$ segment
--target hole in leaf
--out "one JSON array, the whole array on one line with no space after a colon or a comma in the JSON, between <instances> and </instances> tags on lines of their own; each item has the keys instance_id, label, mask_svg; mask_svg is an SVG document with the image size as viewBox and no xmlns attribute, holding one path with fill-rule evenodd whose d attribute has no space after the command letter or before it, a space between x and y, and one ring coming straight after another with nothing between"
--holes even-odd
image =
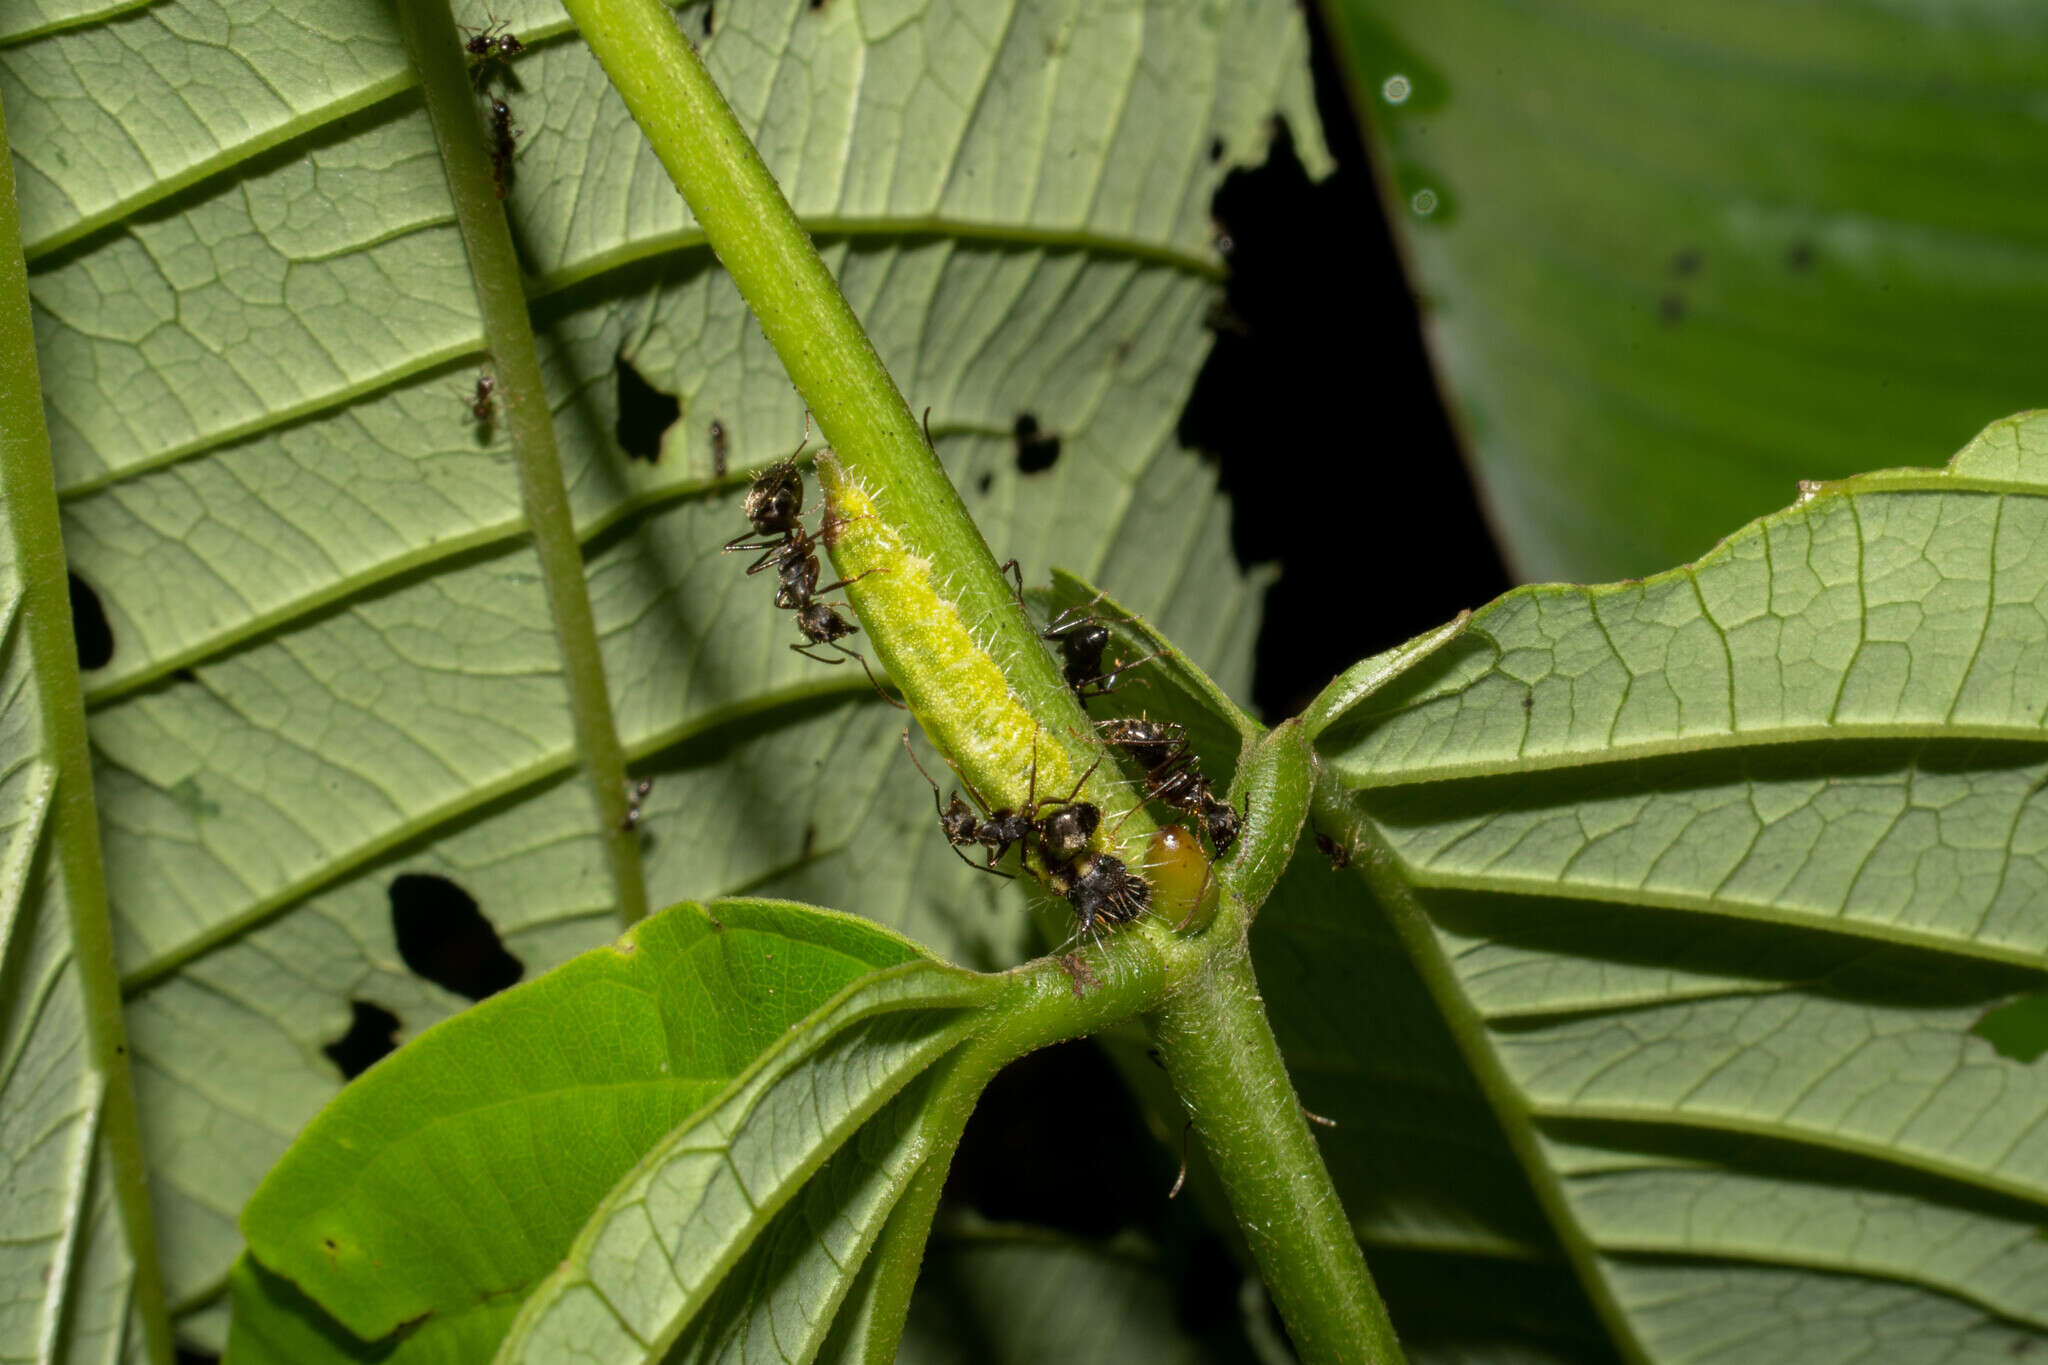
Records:
<instances>
[{"instance_id":1,"label":"hole in leaf","mask_svg":"<svg viewBox=\"0 0 2048 1365\"><path fill-rule=\"evenodd\" d=\"M416 974L474 1002L521 980L524 964L504 948L495 929L470 895L450 880L436 874L406 874L396 877L389 888L394 936L403 961Z\"/></svg>"},{"instance_id":2,"label":"hole in leaf","mask_svg":"<svg viewBox=\"0 0 2048 1365\"><path fill-rule=\"evenodd\" d=\"M181 683L196 684L198 679L195 671L189 667L184 667L176 670L170 675L173 679Z\"/></svg>"},{"instance_id":3,"label":"hole in leaf","mask_svg":"<svg viewBox=\"0 0 2048 1365\"><path fill-rule=\"evenodd\" d=\"M1019 471L1028 475L1050 469L1057 461L1062 450L1059 436L1042 432L1035 416L1025 412L1016 418L1013 429L1016 446L1016 461Z\"/></svg>"},{"instance_id":4,"label":"hole in leaf","mask_svg":"<svg viewBox=\"0 0 2048 1365\"><path fill-rule=\"evenodd\" d=\"M322 1050L335 1064L346 1080L352 1080L396 1048L395 1036L402 1023L397 1016L373 1002L351 999L352 1018L350 1028L337 1040L323 1046Z\"/></svg>"},{"instance_id":5,"label":"hole in leaf","mask_svg":"<svg viewBox=\"0 0 2048 1365\"><path fill-rule=\"evenodd\" d=\"M702 20L702 35L707 38L713 36L715 17L715 4L706 3Z\"/></svg>"},{"instance_id":6,"label":"hole in leaf","mask_svg":"<svg viewBox=\"0 0 2048 1365\"><path fill-rule=\"evenodd\" d=\"M1988 1011L1971 1026L1969 1032L1986 1040L1999 1055L2024 1063L2031 1063L2048 1050L2048 992L2021 998Z\"/></svg>"},{"instance_id":7,"label":"hole in leaf","mask_svg":"<svg viewBox=\"0 0 2048 1365\"><path fill-rule=\"evenodd\" d=\"M979 494L986 495L991 491L994 483L994 476L992 472L985 471L979 476L976 486Z\"/></svg>"},{"instance_id":8,"label":"hole in leaf","mask_svg":"<svg viewBox=\"0 0 2048 1365\"><path fill-rule=\"evenodd\" d=\"M69 573L68 581L79 667L85 671L104 667L110 660L115 647L112 632L98 594L75 573Z\"/></svg>"},{"instance_id":9,"label":"hole in leaf","mask_svg":"<svg viewBox=\"0 0 2048 1365\"><path fill-rule=\"evenodd\" d=\"M659 463L663 434L681 417L682 407L677 398L652 386L621 353L615 360L616 390L618 413L614 436L628 457Z\"/></svg>"},{"instance_id":10,"label":"hole in leaf","mask_svg":"<svg viewBox=\"0 0 2048 1365\"><path fill-rule=\"evenodd\" d=\"M1331 62L1317 6L1307 6L1322 123L1339 168L1320 183L1309 180L1285 121L1275 119L1263 163L1224 175L1210 210L1232 243L1225 309L1216 314L1214 343L1178 426L1181 442L1214 457L1231 506L1231 541L1239 566L1277 562L1283 571L1266 594L1252 698L1267 715L1292 714L1340 671L1505 591L1511 585L1482 516L1423 346L1418 306L1392 240L1340 75ZM1385 522L1366 534L1304 533L1305 518L1320 509L1360 509L1376 505L1417 509L1412 526ZM1398 594L1377 594L1363 611L1348 584L1403 582ZM1329 345L1333 319L1347 320L1352 345Z\"/></svg>"},{"instance_id":11,"label":"hole in leaf","mask_svg":"<svg viewBox=\"0 0 2048 1365\"><path fill-rule=\"evenodd\" d=\"M1221 162L1226 152L1226 145L1224 139L1220 136L1213 137L1208 150L1209 159L1212 164Z\"/></svg>"},{"instance_id":12,"label":"hole in leaf","mask_svg":"<svg viewBox=\"0 0 2048 1365\"><path fill-rule=\"evenodd\" d=\"M221 1355L184 1344L178 1344L175 1349L175 1357L176 1365L219 1365Z\"/></svg>"}]
</instances>

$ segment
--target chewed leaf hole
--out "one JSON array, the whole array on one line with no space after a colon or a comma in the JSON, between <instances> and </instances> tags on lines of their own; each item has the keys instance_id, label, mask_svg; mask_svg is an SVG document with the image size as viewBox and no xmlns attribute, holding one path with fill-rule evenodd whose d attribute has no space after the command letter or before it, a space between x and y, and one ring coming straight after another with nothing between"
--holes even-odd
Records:
<instances>
[{"instance_id":1,"label":"chewed leaf hole","mask_svg":"<svg viewBox=\"0 0 2048 1365\"><path fill-rule=\"evenodd\" d=\"M1025 413L1017 417L1013 427L1013 432L1016 444L1016 460L1019 471L1025 474L1034 474L1051 468L1057 461L1062 450L1059 436L1042 432L1037 419L1033 414Z\"/></svg>"},{"instance_id":2,"label":"chewed leaf hole","mask_svg":"<svg viewBox=\"0 0 2048 1365\"><path fill-rule=\"evenodd\" d=\"M110 662L114 648L113 635L98 594L74 572L67 575L79 667L83 670L94 670L105 666Z\"/></svg>"},{"instance_id":3,"label":"chewed leaf hole","mask_svg":"<svg viewBox=\"0 0 2048 1365\"><path fill-rule=\"evenodd\" d=\"M615 430L616 439L628 457L659 463L663 434L682 416L682 405L675 396L657 389L621 353L615 361L616 394L618 415Z\"/></svg>"},{"instance_id":4,"label":"chewed leaf hole","mask_svg":"<svg viewBox=\"0 0 2048 1365\"><path fill-rule=\"evenodd\" d=\"M1988 1011L1970 1028L1969 1032L1985 1039L1999 1055L2024 1063L2032 1063L2048 1049L2048 991L2016 1000Z\"/></svg>"},{"instance_id":5,"label":"chewed leaf hole","mask_svg":"<svg viewBox=\"0 0 2048 1365\"><path fill-rule=\"evenodd\" d=\"M352 1080L396 1049L396 1036L402 1021L394 1014L373 1002L351 999L352 1021L346 1033L334 1042L324 1045L322 1050L335 1064L346 1080Z\"/></svg>"},{"instance_id":6,"label":"chewed leaf hole","mask_svg":"<svg viewBox=\"0 0 2048 1365\"><path fill-rule=\"evenodd\" d=\"M523 977L523 963L504 948L495 929L469 894L445 877L429 874L404 874L394 879L389 889L394 936L402 959L412 971L452 992L476 1001L518 982Z\"/></svg>"}]
</instances>

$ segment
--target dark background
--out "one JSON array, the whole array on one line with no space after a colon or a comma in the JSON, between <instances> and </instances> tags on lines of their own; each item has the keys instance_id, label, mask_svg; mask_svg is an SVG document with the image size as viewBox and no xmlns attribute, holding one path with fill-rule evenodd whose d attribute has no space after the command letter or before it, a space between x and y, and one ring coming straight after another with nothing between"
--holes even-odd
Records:
<instances>
[{"instance_id":1,"label":"dark background","mask_svg":"<svg viewBox=\"0 0 2048 1365\"><path fill-rule=\"evenodd\" d=\"M1313 74L1323 133L1338 169L1321 183L1311 183L1294 152L1292 130L1277 128L1266 164L1228 176L1211 209L1229 244L1230 279L1213 349L1181 421L1182 440L1217 459L1234 508L1233 543L1241 565L1277 561L1283 574L1268 594L1257 653L1253 701L1268 721L1294 714L1342 669L1489 601L1511 585L1484 521L1421 341L1416 304L1404 277L1352 109L1316 7L1309 5Z\"/></svg>"}]
</instances>

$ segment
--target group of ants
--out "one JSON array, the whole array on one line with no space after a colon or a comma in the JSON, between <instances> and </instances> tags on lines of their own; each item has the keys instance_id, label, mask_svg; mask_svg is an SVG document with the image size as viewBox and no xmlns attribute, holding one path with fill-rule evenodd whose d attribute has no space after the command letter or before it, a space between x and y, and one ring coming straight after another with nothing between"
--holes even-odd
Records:
<instances>
[{"instance_id":1,"label":"group of ants","mask_svg":"<svg viewBox=\"0 0 2048 1365\"><path fill-rule=\"evenodd\" d=\"M931 788L941 830L954 853L970 866L1003 878L1016 876L996 865L1015 846L1025 864L1035 852L1047 886L1070 904L1079 923L1072 940L1140 917L1151 905L1151 886L1120 859L1090 847L1103 813L1079 794L1102 760L1090 765L1064 798L1038 800L1036 742L1027 798L1019 807L994 807L963 774L973 807L956 792L943 804L939 787L911 749L906 728L903 747ZM747 573L772 571L776 578L775 607L792 611L802 640L789 648L817 661L837 665L850 658L860 663L883 700L902 706L881 689L863 657L842 642L859 629L821 596L856 583L865 573L820 586L819 544L828 543L845 522L826 509L814 531L803 526L805 483L798 462L799 450L756 475L743 500L743 512L752 527L723 546L726 551L760 551ZM1156 801L1190 817L1207 837L1218 859L1233 845L1246 816L1216 794L1180 724L1134 716L1095 721L1103 745L1124 751L1145 773L1143 801ZM1059 649L1066 682L1081 702L1111 693L1129 671L1157 656L1103 664L1113 637L1087 603L1056 616L1038 635ZM1021 569L1014 558L1001 567L1015 577L1018 606L1024 610ZM1207 876L1188 913L1190 917L1207 892ZM981 862L967 856L970 847L985 853Z\"/></svg>"},{"instance_id":2,"label":"group of ants","mask_svg":"<svg viewBox=\"0 0 2048 1365\"><path fill-rule=\"evenodd\" d=\"M910 746L907 728L902 737L906 752L932 789L940 826L950 847L968 865L1000 877L1015 877L997 864L1014 847L1024 863L1035 852L1047 886L1070 903L1078 922L1074 938L1139 918L1151 905L1151 885L1119 858L1090 847L1102 819L1100 808L1078 797L1102 759L1085 771L1066 797L1041 801L1036 797L1037 764L1034 756L1026 801L1019 807L993 807L963 774L973 807L954 792L949 804ZM814 531L803 527L804 479L798 463L799 451L761 471L747 490L742 509L752 528L725 545L726 551L760 551L748 574L772 569L777 585L773 605L793 612L802 641L790 649L820 662L837 665L854 658L882 698L900 707L878 684L865 659L842 642L859 629L822 596L853 584L864 574L820 586L821 568L817 550L842 524L827 510ZM1095 721L1102 745L1122 750L1144 773L1144 797L1191 817L1207 838L1217 859L1229 850L1241 831L1245 815L1217 796L1180 724L1134 716ZM1089 609L1091 602L1055 617L1039 635L1059 649L1066 682L1081 702L1113 692L1125 674L1158 655L1103 666L1112 633ZM488 88L494 75L509 83L509 60L527 49L501 22L468 35L463 45L475 90L489 99L489 148L496 195L505 198L517 132L508 103ZM471 403L475 421L487 425L494 416L495 378L479 376ZM630 800L623 831L635 829L650 783L642 780ZM1001 567L1015 577L1018 606L1023 609L1022 571L1014 558ZM979 863L967 855L971 847L985 853ZM1189 915L1207 893L1207 877Z\"/></svg>"}]
</instances>

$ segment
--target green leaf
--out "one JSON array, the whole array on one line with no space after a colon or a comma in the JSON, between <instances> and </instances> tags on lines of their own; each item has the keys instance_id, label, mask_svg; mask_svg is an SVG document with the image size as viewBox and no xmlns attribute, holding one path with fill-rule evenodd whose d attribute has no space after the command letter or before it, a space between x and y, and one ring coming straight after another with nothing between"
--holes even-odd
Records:
<instances>
[{"instance_id":1,"label":"green leaf","mask_svg":"<svg viewBox=\"0 0 2048 1365\"><path fill-rule=\"evenodd\" d=\"M257 1259L314 1299L349 1332L372 1341L425 1318L410 1338L475 1333L464 1318L482 1313L500 1336L522 1297L560 1262L592 1208L643 1155L727 1090L724 1108L749 1109L775 1073L756 1064L765 1051L794 1066L855 1021L925 1000L934 1010L978 998L964 975L925 961L910 945L866 922L772 902L723 902L708 910L685 905L646 921L622 938L431 1030L342 1093L302 1135L245 1209L242 1221ZM804 1020L857 980L896 967L820 1019Z\"/></svg>"},{"instance_id":2,"label":"green leaf","mask_svg":"<svg viewBox=\"0 0 2048 1365\"><path fill-rule=\"evenodd\" d=\"M1524 577L1593 580L1648 573L1704 552L1727 530L1786 502L1797 480L1831 479L1950 451L1988 418L2041 400L2034 325L2048 296L2048 249L2034 195L2010 192L2040 177L2038 74L2048 56L2048 13L2022 0L1949 7L1860 0L1803 11L1760 0L1669 6L1582 0L1533 6L1489 0L1330 0L1325 7L1356 106L1365 115L1434 352L1505 550Z\"/></svg>"},{"instance_id":3,"label":"green leaf","mask_svg":"<svg viewBox=\"0 0 2048 1365\"><path fill-rule=\"evenodd\" d=\"M111 911L165 1271L186 1338L218 1349L238 1209L342 1080L328 1055L360 1002L395 1014L407 1040L470 1002L408 968L392 925L391 887L402 874L444 878L471 899L530 978L609 938L617 927L554 639L501 432L478 429L466 399L483 359L475 299L429 128L387 9L353 0L246 6L222 29L174 6L43 2L0 18L0 99L9 119L67 556L106 614L114 654L85 677ZM1135 12L951 3L876 26L854 5L719 6L705 57L845 286L991 540L1040 578L1053 561L1114 571L1119 594L1190 647L1225 689L1245 691L1256 596L1232 562L1215 476L1175 439L1174 422L1207 349L1203 323L1219 275L1206 206L1225 173L1263 157L1268 114L1281 110L1319 171L1301 18L1284 2ZM893 747L901 724L856 675L792 656L792 626L720 545L737 531L745 474L790 450L804 428L797 398L635 129L555 7L501 1L492 8L529 44L508 97L522 130L509 199L578 527L618 733L648 794L640 852L654 904L759 892L845 905L981 968L1014 964L1031 939L1015 893L960 864L933 834L928 792ZM681 409L650 464L620 447L620 359ZM1011 432L1026 411L1062 443L1054 468L1023 474ZM713 468L712 422L728 433L728 473ZM707 6L681 14L699 39Z\"/></svg>"},{"instance_id":4,"label":"green leaf","mask_svg":"<svg viewBox=\"0 0 2048 1365\"><path fill-rule=\"evenodd\" d=\"M12 163L0 159L0 350L10 357L0 368L0 1359L46 1361L75 1352L168 1364L171 1333L155 1249L135 1096L109 924L73 615L31 334L31 305L20 248Z\"/></svg>"},{"instance_id":5,"label":"green leaf","mask_svg":"<svg viewBox=\"0 0 2048 1365\"><path fill-rule=\"evenodd\" d=\"M1628 1359L1913 1359L1922 1339L1989 1355L2047 1339L2048 1075L1976 1035L1981 1016L2048 979L2043 740L2048 701L2048 417L2025 415L1991 426L1943 471L1903 469L1835 483L1729 538L1697 564L1635 583L1522 589L1486 607L1316 713L1325 778L1317 820L1351 846L1372 901L1274 897L1254 937L1262 982L1309 1106L1340 1121L1326 1143L1368 1246L1439 1270L1390 1289L1396 1317L1446 1317L1444 1288L1488 1267L1552 1280L1551 1337L1578 1340L1589 1310ZM1316 1005L1336 998L1370 1002L1355 1020ZM1344 881L1299 865L1290 878Z\"/></svg>"}]
</instances>

